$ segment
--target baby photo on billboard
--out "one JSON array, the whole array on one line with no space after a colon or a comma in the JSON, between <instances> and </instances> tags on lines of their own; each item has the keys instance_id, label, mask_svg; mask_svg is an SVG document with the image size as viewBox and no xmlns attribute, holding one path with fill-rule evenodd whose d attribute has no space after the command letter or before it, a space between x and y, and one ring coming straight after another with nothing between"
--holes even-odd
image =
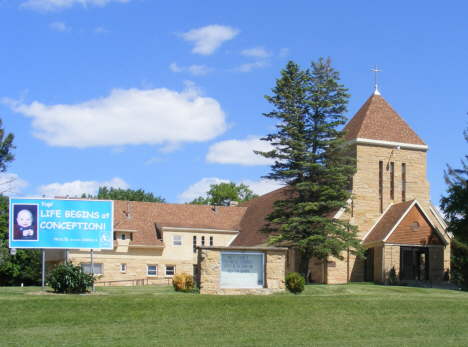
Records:
<instances>
[{"instance_id":1,"label":"baby photo on billboard","mask_svg":"<svg viewBox=\"0 0 468 347\"><path fill-rule=\"evenodd\" d=\"M24 240L37 241L38 239L37 215L38 209L38 205L24 204L14 204L13 209L14 225L13 240Z\"/></svg>"}]
</instances>

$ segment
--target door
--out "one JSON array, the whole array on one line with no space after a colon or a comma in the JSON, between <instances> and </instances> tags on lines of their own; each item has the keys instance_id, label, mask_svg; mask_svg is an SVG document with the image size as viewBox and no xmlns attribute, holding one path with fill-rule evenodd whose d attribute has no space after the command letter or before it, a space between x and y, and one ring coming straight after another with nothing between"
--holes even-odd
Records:
<instances>
[{"instance_id":1,"label":"door","mask_svg":"<svg viewBox=\"0 0 468 347\"><path fill-rule=\"evenodd\" d=\"M400 275L400 279L405 280L427 280L429 277L429 263L428 248L424 247L401 247L400 252L400 267L401 271Z\"/></svg>"}]
</instances>

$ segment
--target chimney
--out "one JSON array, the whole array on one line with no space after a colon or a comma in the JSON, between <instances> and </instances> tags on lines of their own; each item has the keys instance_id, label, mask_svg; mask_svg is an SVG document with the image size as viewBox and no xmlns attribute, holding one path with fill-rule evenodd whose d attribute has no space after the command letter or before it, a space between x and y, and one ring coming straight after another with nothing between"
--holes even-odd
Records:
<instances>
[{"instance_id":1,"label":"chimney","mask_svg":"<svg viewBox=\"0 0 468 347\"><path fill-rule=\"evenodd\" d=\"M217 213L218 212L217 209L217 205L215 202L214 207L214 212Z\"/></svg>"},{"instance_id":2,"label":"chimney","mask_svg":"<svg viewBox=\"0 0 468 347\"><path fill-rule=\"evenodd\" d=\"M130 214L130 204L128 200L127 202L127 219L131 219Z\"/></svg>"},{"instance_id":3,"label":"chimney","mask_svg":"<svg viewBox=\"0 0 468 347\"><path fill-rule=\"evenodd\" d=\"M238 206L239 203L238 202L234 200L235 201L229 201L229 202L228 206L230 207L234 207Z\"/></svg>"}]
</instances>

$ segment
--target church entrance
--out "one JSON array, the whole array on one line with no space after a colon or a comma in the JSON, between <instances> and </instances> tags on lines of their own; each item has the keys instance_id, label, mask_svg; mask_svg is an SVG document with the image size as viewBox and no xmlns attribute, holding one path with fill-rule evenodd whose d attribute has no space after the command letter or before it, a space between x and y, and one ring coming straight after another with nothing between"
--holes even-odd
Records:
<instances>
[{"instance_id":1,"label":"church entrance","mask_svg":"<svg viewBox=\"0 0 468 347\"><path fill-rule=\"evenodd\" d=\"M427 247L400 247L400 280L429 280L429 252Z\"/></svg>"}]
</instances>

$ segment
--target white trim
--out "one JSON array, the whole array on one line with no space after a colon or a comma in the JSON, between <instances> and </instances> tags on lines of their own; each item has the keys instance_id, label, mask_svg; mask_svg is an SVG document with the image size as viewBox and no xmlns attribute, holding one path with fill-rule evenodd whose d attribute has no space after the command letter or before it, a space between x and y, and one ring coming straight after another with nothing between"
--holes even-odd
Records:
<instances>
[{"instance_id":1,"label":"white trim","mask_svg":"<svg viewBox=\"0 0 468 347\"><path fill-rule=\"evenodd\" d=\"M442 245L432 245L414 244L403 244L389 243L384 244L387 246L394 246L411 247L415 247L438 248L443 248L446 246Z\"/></svg>"},{"instance_id":2,"label":"white trim","mask_svg":"<svg viewBox=\"0 0 468 347\"><path fill-rule=\"evenodd\" d=\"M432 227L442 240L444 244L445 245L449 244L448 243L443 235L439 230L433 223L429 216L421 205L416 198L413 202L407 209L400 219L395 224L391 230L383 240L386 244L386 242L391 236L396 229L412 208L416 205L419 207L423 215L428 222L431 227Z\"/></svg>"},{"instance_id":3,"label":"white trim","mask_svg":"<svg viewBox=\"0 0 468 347\"><path fill-rule=\"evenodd\" d=\"M436 207L431 200L430 205L430 210L434 215L437 220L444 229L444 231L447 227L447 225L445 221Z\"/></svg>"},{"instance_id":4,"label":"white trim","mask_svg":"<svg viewBox=\"0 0 468 347\"><path fill-rule=\"evenodd\" d=\"M361 242L361 244L372 231L374 228L379 222L387 212L392 205L393 207L393 203L390 203L390 204L386 209L380 216L378 219L371 228L364 236Z\"/></svg>"},{"instance_id":5,"label":"white trim","mask_svg":"<svg viewBox=\"0 0 468 347\"><path fill-rule=\"evenodd\" d=\"M133 233L137 232L137 230L123 229L115 229L114 227L114 232L124 232Z\"/></svg>"},{"instance_id":6,"label":"white trim","mask_svg":"<svg viewBox=\"0 0 468 347\"><path fill-rule=\"evenodd\" d=\"M214 229L194 228L189 228L169 227L163 227L162 229L164 233L164 231L187 232L208 233L234 233L238 234L240 232L237 230L230 230Z\"/></svg>"},{"instance_id":7,"label":"white trim","mask_svg":"<svg viewBox=\"0 0 468 347\"><path fill-rule=\"evenodd\" d=\"M342 207L335 215L333 218L334 219L339 219L346 210L346 207ZM351 202L352 200L351 198L346 201L346 202L348 206Z\"/></svg>"},{"instance_id":8,"label":"white trim","mask_svg":"<svg viewBox=\"0 0 468 347\"><path fill-rule=\"evenodd\" d=\"M358 144L365 144L381 146L386 147L391 147L395 148L399 145L401 149L406 149L421 150L426 151L430 148L426 145L420 145L398 142L386 141L369 139L361 138L357 138L347 142L349 146L355 143Z\"/></svg>"}]
</instances>

